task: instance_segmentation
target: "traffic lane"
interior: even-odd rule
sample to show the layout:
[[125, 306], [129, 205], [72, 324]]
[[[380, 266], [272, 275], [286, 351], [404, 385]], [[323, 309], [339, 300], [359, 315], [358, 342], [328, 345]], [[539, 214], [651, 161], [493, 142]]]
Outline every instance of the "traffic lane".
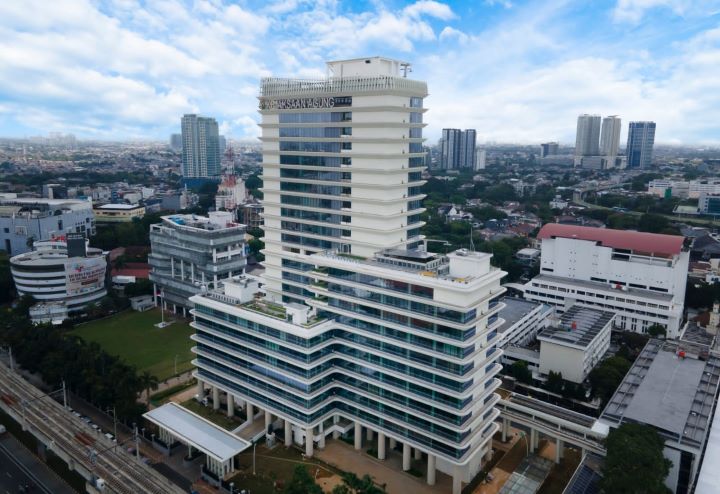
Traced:
[[[28, 492], [34, 493], [51, 492], [48, 490], [43, 490], [42, 486], [36, 485], [34, 480], [29, 477], [16, 463], [16, 460], [7, 452], [2, 448], [0, 448], [0, 494], [16, 494], [22, 492], [28, 485], [30, 488]], [[31, 466], [25, 465], [31, 471]]]

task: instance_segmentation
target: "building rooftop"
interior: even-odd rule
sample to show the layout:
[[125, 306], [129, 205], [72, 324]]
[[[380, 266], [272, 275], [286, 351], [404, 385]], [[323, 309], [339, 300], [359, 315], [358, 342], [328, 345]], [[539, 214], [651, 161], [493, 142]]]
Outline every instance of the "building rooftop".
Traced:
[[558, 224], [552, 223], [543, 226], [538, 234], [537, 239], [560, 238], [569, 238], [596, 242], [600, 245], [617, 249], [629, 250], [639, 254], [649, 254], [660, 257], [670, 257], [681, 253], [683, 245], [684, 237], [675, 235], [668, 235], [631, 231]]
[[498, 314], [499, 318], [504, 320], [503, 324], [498, 329], [498, 333], [502, 334], [524, 317], [534, 309], [543, 305], [543, 304], [519, 298], [511, 297], [504, 297], [498, 301], [505, 305]]
[[710, 420], [720, 380], [720, 357], [708, 352], [707, 347], [686, 342], [675, 342], [650, 339], [623, 380], [602, 414], [602, 420], [612, 423], [636, 422], [652, 425], [667, 439], [696, 448], [702, 447], [710, 425]]
[[152, 228], [156, 226], [159, 228], [163, 225], [169, 225], [191, 230], [216, 231], [235, 228], [244, 228], [245, 225], [235, 222], [232, 213], [226, 212], [210, 212], [208, 216], [200, 216], [193, 214], [175, 214], [161, 217], [163, 224], [152, 225]]
[[138, 204], [111, 203], [102, 205], [96, 207], [96, 209], [111, 210], [109, 209], [126, 210], [130, 210], [139, 208], [143, 207]]
[[571, 279], [543, 274], [541, 274], [532, 279], [534, 281], [543, 282], [541, 281], [560, 283], [564, 285], [570, 285], [583, 287], [595, 290], [603, 291], [618, 297], [625, 295], [640, 297], [648, 299], [653, 299], [659, 302], [671, 303], [673, 298], [672, 294], [648, 290], [626, 287], [619, 289], [607, 283], [575, 279]]
[[538, 339], [555, 343], [581, 347], [585, 348], [595, 339], [600, 332], [611, 324], [615, 313], [574, 305], [562, 315], [558, 326], [545, 329], [538, 335]]

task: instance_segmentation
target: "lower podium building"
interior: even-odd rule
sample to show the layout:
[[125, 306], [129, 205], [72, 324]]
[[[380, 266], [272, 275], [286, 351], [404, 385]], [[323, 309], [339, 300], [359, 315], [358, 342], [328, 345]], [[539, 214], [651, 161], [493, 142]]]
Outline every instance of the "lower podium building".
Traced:
[[196, 373], [202, 397], [209, 386], [215, 408], [221, 407], [221, 395], [226, 395], [228, 414], [234, 414], [239, 403], [250, 421], [263, 412], [266, 426], [282, 434], [287, 445], [300, 442], [311, 457], [315, 447], [324, 448], [326, 437], [353, 436], [355, 448], [375, 447], [380, 461], [392, 454], [402, 454], [403, 470], [424, 468], [428, 484], [435, 484], [437, 470], [453, 477], [453, 492], [459, 494], [463, 482], [469, 482], [481, 468], [484, 457], [491, 452], [491, 440], [498, 427], [495, 423], [500, 354], [498, 329], [504, 322], [497, 315], [504, 305], [495, 299], [505, 291], [499, 284], [504, 272], [490, 265], [491, 254], [462, 251], [440, 256], [419, 250], [387, 250], [367, 258], [322, 251], [302, 258], [313, 266], [304, 273], [313, 279], [308, 288], [314, 295], [304, 304], [272, 302], [258, 293], [258, 281], [244, 275], [223, 281], [221, 288], [192, 296], [195, 333]]

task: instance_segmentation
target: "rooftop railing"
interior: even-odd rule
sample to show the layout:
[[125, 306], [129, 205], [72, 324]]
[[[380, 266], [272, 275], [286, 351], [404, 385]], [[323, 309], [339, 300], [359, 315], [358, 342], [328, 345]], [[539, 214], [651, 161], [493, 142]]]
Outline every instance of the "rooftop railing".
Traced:
[[319, 93], [372, 92], [392, 90], [408, 91], [425, 94], [427, 93], [427, 83], [400, 77], [384, 76], [355, 76], [350, 77], [319, 79], [300, 79], [278, 78], [271, 77], [262, 79], [260, 97], [272, 97], [302, 95], [314, 95]]

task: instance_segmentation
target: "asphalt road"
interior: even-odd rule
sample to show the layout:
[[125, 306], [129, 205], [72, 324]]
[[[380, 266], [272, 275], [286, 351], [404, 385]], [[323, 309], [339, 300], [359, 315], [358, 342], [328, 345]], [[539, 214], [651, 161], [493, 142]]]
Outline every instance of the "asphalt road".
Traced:
[[[50, 488], [45, 486], [39, 478], [31, 473], [41, 468], [46, 468], [36, 459], [33, 461], [26, 458], [22, 460], [17, 458], [0, 442], [0, 494], [16, 494], [21, 492], [40, 493], [46, 493], [50, 494], [53, 492]], [[31, 487], [29, 491], [23, 490], [26, 485]], [[73, 492], [69, 490], [66, 492]]]

